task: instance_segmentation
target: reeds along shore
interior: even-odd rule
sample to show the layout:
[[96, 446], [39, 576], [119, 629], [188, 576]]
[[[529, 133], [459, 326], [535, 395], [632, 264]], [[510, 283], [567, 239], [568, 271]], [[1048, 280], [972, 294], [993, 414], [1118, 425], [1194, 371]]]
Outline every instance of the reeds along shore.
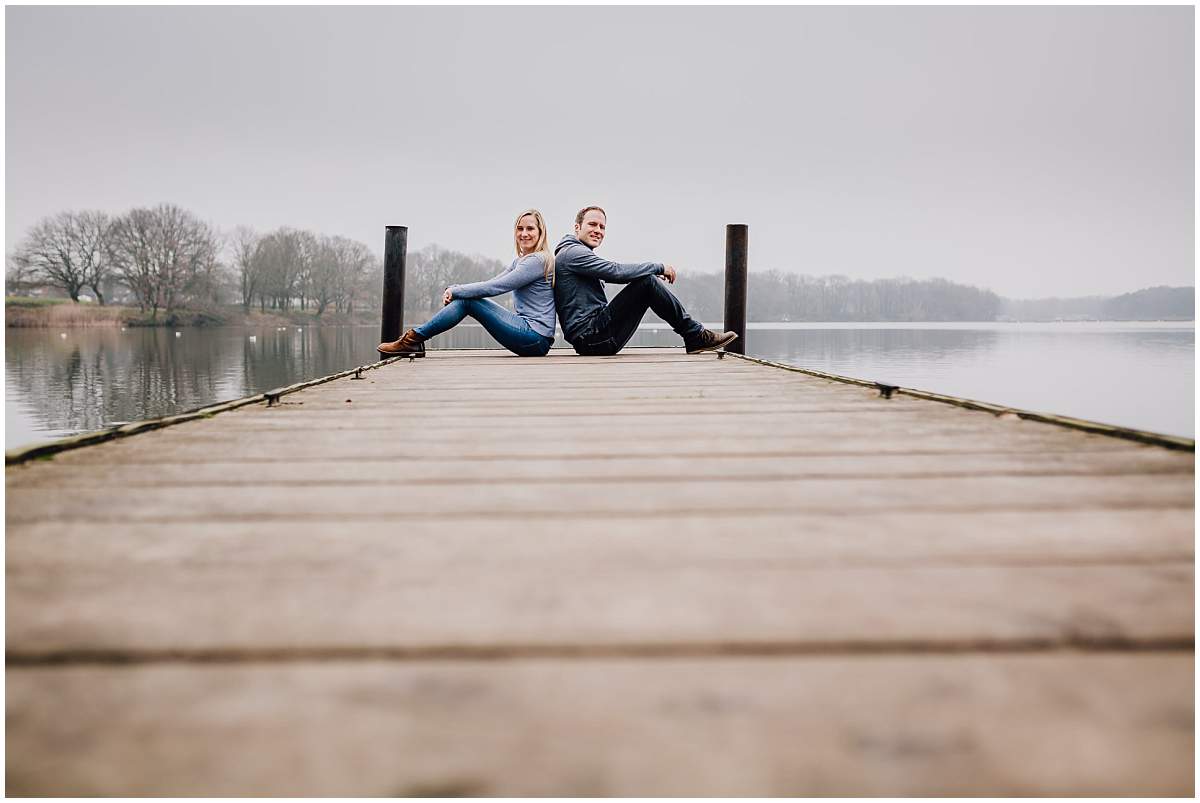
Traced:
[[134, 308], [111, 306], [85, 306], [69, 303], [31, 305], [6, 303], [4, 313], [6, 327], [40, 328], [53, 327], [69, 328], [90, 327], [112, 327], [128, 325], [131, 318], [140, 318], [140, 313]]
[[351, 314], [338, 314], [328, 311], [322, 317], [306, 311], [291, 311], [287, 313], [260, 312], [255, 310], [248, 313], [237, 307], [214, 310], [175, 310], [168, 314], [162, 311], [152, 320], [149, 313], [140, 311], [135, 307], [36, 301], [22, 299], [15, 302], [11, 299], [6, 302], [4, 313], [6, 327], [32, 328], [94, 328], [150, 326], [261, 326], [288, 325], [344, 325], [377, 323], [379, 317], [362, 311]]

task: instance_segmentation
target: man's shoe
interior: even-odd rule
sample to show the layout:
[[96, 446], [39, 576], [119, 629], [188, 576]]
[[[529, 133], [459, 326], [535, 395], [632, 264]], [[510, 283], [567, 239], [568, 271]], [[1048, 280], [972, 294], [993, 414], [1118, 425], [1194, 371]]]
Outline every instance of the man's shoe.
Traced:
[[715, 351], [734, 341], [739, 336], [735, 333], [727, 331], [723, 332], [715, 332], [704, 328], [694, 340], [685, 342], [686, 353], [692, 354]]
[[424, 341], [428, 339], [416, 333], [414, 329], [408, 329], [399, 340], [380, 344], [376, 349], [381, 353], [387, 355], [399, 355], [415, 357], [425, 357]]

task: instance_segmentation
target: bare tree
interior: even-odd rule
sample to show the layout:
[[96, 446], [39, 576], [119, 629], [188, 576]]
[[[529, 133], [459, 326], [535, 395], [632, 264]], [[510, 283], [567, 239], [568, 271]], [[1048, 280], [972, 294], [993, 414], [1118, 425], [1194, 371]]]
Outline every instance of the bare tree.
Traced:
[[99, 304], [105, 303], [101, 285], [108, 277], [109, 265], [107, 243], [110, 221], [103, 212], [75, 212], [67, 211], [40, 220], [18, 247], [14, 259], [23, 266], [23, 270], [42, 283], [62, 289], [74, 302], [78, 302], [83, 289], [91, 287]]
[[342, 269], [340, 251], [337, 240], [342, 239], [322, 236], [315, 240], [313, 253], [309, 268], [309, 292], [316, 307], [317, 317], [321, 316], [329, 305], [334, 302], [337, 296], [339, 276]]
[[296, 293], [299, 297], [301, 310], [306, 310], [308, 301], [313, 295], [314, 272], [317, 268], [317, 262], [321, 259], [324, 248], [319, 237], [308, 231], [299, 231], [294, 234], [296, 247], [295, 282]]
[[265, 310], [266, 299], [270, 298], [274, 309], [287, 310], [296, 296], [299, 279], [307, 269], [305, 263], [310, 254], [306, 252], [305, 238], [312, 235], [292, 229], [282, 228], [262, 237], [255, 250], [254, 259], [255, 269], [261, 278], [260, 307]]
[[132, 293], [143, 311], [151, 311], [151, 320], [156, 320], [160, 309], [169, 314], [190, 297], [203, 298], [210, 294], [219, 266], [219, 241], [213, 229], [189, 212], [170, 204], [163, 204], [151, 209], [143, 208], [135, 209], [113, 222], [110, 239], [110, 252], [113, 266]]
[[87, 285], [93, 292], [98, 303], [102, 305], [106, 302], [101, 286], [109, 279], [111, 271], [108, 244], [111, 220], [107, 214], [97, 211], [86, 211], [76, 214], [73, 222], [73, 236], [77, 243]]
[[40, 284], [36, 272], [28, 255], [18, 251], [8, 256], [5, 282], [7, 295], [27, 295], [32, 288]]
[[317, 315], [321, 314], [333, 303], [337, 311], [352, 309], [354, 299], [361, 295], [368, 275], [374, 262], [374, 255], [368, 247], [361, 242], [337, 236], [320, 239], [319, 257], [313, 265], [312, 277], [313, 299], [317, 305]]
[[191, 306], [213, 309], [219, 307], [222, 302], [222, 293], [225, 282], [224, 266], [220, 260], [223, 243], [218, 233], [206, 224], [201, 223], [199, 231], [193, 233], [193, 251], [183, 276], [182, 299]]
[[321, 316], [332, 303], [339, 312], [351, 307], [355, 298], [361, 296], [364, 282], [375, 259], [369, 248], [363, 243], [342, 237], [321, 237], [314, 240], [315, 245], [308, 275], [308, 292], [316, 307], [316, 315]]
[[340, 268], [335, 286], [337, 307], [351, 313], [355, 301], [368, 295], [367, 287], [374, 277], [380, 274], [381, 270], [375, 269], [379, 261], [367, 245], [361, 242], [338, 237], [334, 239]]
[[258, 264], [255, 260], [255, 253], [261, 238], [253, 229], [239, 225], [229, 237], [232, 267], [236, 273], [242, 306], [244, 311], [248, 312], [262, 281]]

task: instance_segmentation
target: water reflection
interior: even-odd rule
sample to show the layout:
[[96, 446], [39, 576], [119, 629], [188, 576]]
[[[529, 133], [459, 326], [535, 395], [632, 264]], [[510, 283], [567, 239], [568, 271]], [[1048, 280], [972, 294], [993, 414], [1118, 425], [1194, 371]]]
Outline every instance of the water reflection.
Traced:
[[6, 339], [6, 446], [93, 430], [117, 423], [156, 417], [224, 401], [333, 372], [374, 359], [375, 339], [368, 327], [331, 327], [300, 329], [186, 329], [178, 330], [141, 328], [119, 329], [76, 329], [62, 333], [44, 330], [8, 329]]
[[[919, 329], [900, 330], [888, 329], [832, 329], [776, 330], [759, 329], [748, 332], [747, 345], [749, 353], [764, 358], [808, 367], [827, 366], [830, 372], [858, 376], [863, 367], [863, 355], [870, 355], [869, 364], [880, 366], [884, 373], [911, 365], [948, 366], [961, 363], [964, 358], [986, 359], [997, 347], [1001, 334], [995, 331], [979, 330], [954, 331]], [[886, 375], [872, 378], [887, 379]]]
[[[1062, 325], [799, 324], [773, 326], [751, 325], [746, 348], [753, 355], [829, 372], [1186, 436], [1194, 434], [1194, 329], [1191, 324], [1114, 324]], [[41, 329], [8, 329], [6, 339], [6, 447], [103, 428], [116, 423], [156, 417], [233, 399], [343, 370], [376, 360], [377, 327], [219, 328], [155, 329], [76, 329], [63, 332]], [[462, 325], [430, 344], [442, 348], [494, 348], [495, 344], [479, 326]], [[679, 347], [679, 340], [668, 328], [642, 328], [630, 345]], [[559, 339], [554, 348], [569, 348]]]
[[755, 356], [833, 373], [1033, 410], [1189, 437], [1194, 437], [1194, 324], [1093, 322], [1074, 324], [920, 324], [794, 325], [787, 328], [750, 329], [746, 349]]

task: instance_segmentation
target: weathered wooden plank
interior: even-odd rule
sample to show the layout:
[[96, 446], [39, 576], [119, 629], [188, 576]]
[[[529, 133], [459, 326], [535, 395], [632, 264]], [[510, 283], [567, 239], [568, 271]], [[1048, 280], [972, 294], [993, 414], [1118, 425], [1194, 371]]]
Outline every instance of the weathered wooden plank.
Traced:
[[12, 654], [85, 650], [340, 649], [360, 647], [442, 648], [448, 646], [743, 643], [805, 645], [815, 648], [915, 645], [1000, 645], [1188, 641], [1194, 626], [1192, 564], [1063, 566], [810, 568], [762, 566], [608, 566], [601, 572], [585, 562], [563, 558], [549, 561], [426, 563], [401, 556], [385, 561], [351, 547], [330, 563], [311, 558], [301, 550], [287, 562], [255, 560], [253, 549], [217, 560], [77, 567], [62, 572], [57, 565], [10, 565], [6, 574], [8, 651]]
[[[910, 404], [884, 408], [868, 400], [851, 403], [810, 402], [804, 403], [758, 400], [717, 401], [706, 398], [653, 400], [649, 399], [607, 400], [598, 406], [596, 397], [571, 400], [545, 400], [544, 405], [527, 402], [445, 401], [430, 400], [417, 405], [398, 399], [364, 399], [361, 394], [354, 394], [349, 405], [343, 397], [320, 406], [311, 402], [288, 402], [259, 418], [231, 417], [228, 422], [257, 427], [265, 425], [304, 427], [319, 422], [342, 419], [374, 426], [396, 426], [399, 416], [439, 422], [479, 419], [484, 424], [502, 419], [507, 424], [561, 423], [555, 419], [567, 419], [574, 425], [603, 424], [614, 419], [660, 419], [665, 415], [702, 423], [707, 419], [731, 420], [733, 416], [746, 415], [782, 420], [802, 418], [805, 422], [847, 417], [862, 418], [870, 423], [890, 419], [902, 420], [904, 416], [928, 416], [928, 411]], [[983, 423], [985, 414], [976, 412], [969, 423]]]
[[828, 516], [769, 513], [689, 515], [640, 527], [623, 526], [608, 519], [583, 519], [569, 515], [512, 522], [487, 516], [446, 523], [419, 519], [398, 524], [385, 518], [350, 517], [334, 522], [289, 521], [195, 522], [166, 529], [154, 523], [125, 523], [116, 531], [100, 532], [93, 522], [40, 522], [8, 528], [6, 550], [13, 572], [80, 572], [91, 575], [123, 568], [151, 573], [190, 565], [233, 565], [243, 572], [255, 567], [282, 567], [297, 559], [297, 544], [305, 544], [300, 560], [325, 567], [347, 559], [423, 567], [431, 576], [472, 566], [484, 569], [506, 566], [565, 566], [574, 571], [612, 572], [631, 565], [641, 570], [812, 569], [840, 567], [1041, 566], [1095, 563], [1122, 564], [1192, 562], [1194, 555], [1194, 519], [1191, 509], [1135, 510], [956, 513], [862, 513]]
[[[370, 405], [354, 401], [354, 395], [349, 393], [332, 407], [309, 410], [295, 401], [270, 410], [261, 405], [228, 412], [221, 423], [214, 419], [193, 421], [181, 426], [179, 431], [196, 432], [224, 430], [233, 425], [265, 429], [284, 421], [296, 428], [311, 426], [313, 422], [361, 428], [386, 428], [400, 432], [429, 426], [429, 420], [443, 426], [450, 420], [471, 428], [495, 428], [500, 425], [517, 430], [558, 430], [567, 432], [615, 426], [701, 430], [720, 425], [721, 433], [758, 432], [785, 427], [791, 431], [819, 431], [832, 427], [839, 431], [868, 428], [874, 433], [883, 432], [888, 424], [902, 432], [914, 427], [982, 431], [997, 428], [997, 419], [990, 414], [948, 407], [935, 413], [910, 404], [894, 408], [866, 403], [853, 410], [826, 407], [805, 409], [774, 404], [745, 404], [727, 409], [721, 405], [702, 403], [682, 411], [678, 402], [633, 404], [611, 411], [599, 401], [582, 402], [570, 409], [539, 408], [532, 403], [501, 417], [491, 405], [478, 405], [471, 408], [442, 410], [434, 404], [404, 415], [404, 406], [392, 400]], [[1014, 419], [998, 424], [1005, 431], [1035, 431], [1048, 425]]]
[[[495, 481], [501, 473], [505, 481], [569, 478], [575, 482], [606, 482], [614, 479], [657, 480], [665, 477], [720, 476], [732, 479], [819, 479], [823, 478], [952, 477], [1014, 474], [1045, 476], [1168, 474], [1194, 472], [1192, 455], [1149, 447], [1136, 447], [1110, 452], [990, 454], [764, 455], [669, 457], [637, 455], [618, 458], [530, 457], [515, 461], [499, 455], [492, 459], [441, 454], [431, 449], [426, 457], [413, 462], [414, 472], [404, 481], [413, 485]], [[343, 460], [273, 461], [268, 473], [260, 462], [230, 461], [220, 452], [208, 453], [207, 461], [163, 462], [158, 449], [145, 449], [139, 454], [129, 450], [107, 458], [103, 472], [95, 471], [96, 461], [80, 458], [89, 452], [77, 451], [56, 458], [54, 471], [11, 471], [9, 489], [44, 486], [147, 488], [172, 485], [237, 485], [253, 483], [301, 485], [391, 482], [396, 464], [387, 460]]]
[[[886, 438], [865, 433], [823, 441], [808, 435], [774, 435], [763, 433], [735, 438], [677, 435], [656, 432], [590, 431], [572, 435], [569, 441], [552, 432], [534, 431], [517, 436], [506, 430], [473, 430], [468, 438], [456, 438], [449, 449], [446, 435], [430, 428], [399, 433], [382, 430], [353, 430], [331, 427], [272, 438], [261, 438], [256, 434], [218, 433], [200, 438], [184, 432], [163, 441], [169, 431], [151, 432], [105, 444], [103, 453], [81, 449], [79, 459], [98, 466], [127, 459], [150, 463], [172, 462], [181, 463], [209, 462], [216, 458], [261, 464], [299, 461], [393, 460], [399, 466], [444, 454], [461, 459], [511, 459], [519, 447], [521, 455], [573, 459], [724, 456], [856, 456], [867, 462], [877, 455], [914, 455], [1028, 454], [1035, 451], [1078, 453], [1125, 452], [1128, 446], [1116, 439], [1094, 436], [1096, 441], [995, 434], [966, 437], [953, 433], [913, 434], [888, 433]], [[17, 472], [48, 472], [53, 462], [25, 464], [5, 470], [8, 477]]]
[[[743, 454], [777, 446], [791, 451], [871, 453], [873, 445], [876, 452], [1029, 450], [1041, 447], [1051, 451], [1075, 451], [1088, 446], [1075, 438], [1055, 438], [1015, 425], [1009, 430], [961, 426], [939, 426], [916, 420], [906, 428], [880, 422], [847, 421], [844, 417], [823, 427], [819, 421], [779, 420], [773, 427], [751, 422], [726, 424], [713, 420], [685, 421], [664, 416], [657, 419], [594, 421], [582, 429], [569, 420], [543, 423], [464, 421], [442, 422], [408, 422], [402, 426], [385, 423], [357, 425], [353, 422], [330, 422], [329, 426], [239, 431], [233, 427], [205, 432], [185, 424], [174, 434], [170, 445], [211, 442], [215, 451], [239, 443], [262, 454], [292, 447], [302, 450], [315, 443], [333, 449], [340, 443], [363, 449], [379, 448], [389, 444], [446, 444], [450, 428], [459, 432], [453, 443], [469, 448], [476, 444], [506, 447], [509, 453], [548, 450], [548, 454], [571, 453], [577, 448], [604, 449], [617, 457], [625, 453], [713, 453], [733, 449]], [[1126, 448], [1118, 439], [1108, 438], [1106, 443], [1096, 442], [1096, 450], [1109, 451]], [[645, 450], [628, 445], [646, 443]]]
[[49, 668], [10, 668], [7, 674], [7, 793], [15, 795], [98, 796], [812, 796], [1187, 796], [1193, 794], [1194, 657], [1175, 654], [1046, 655], [562, 661], [363, 663]]
[[875, 511], [968, 511], [1193, 507], [1195, 481], [1189, 473], [1141, 476], [996, 476], [868, 479], [838, 478], [802, 479], [737, 479], [717, 477], [663, 478], [651, 484], [627, 481], [577, 482], [561, 477], [537, 482], [502, 478], [484, 483], [431, 484], [396, 492], [396, 482], [388, 477], [369, 484], [304, 485], [302, 493], [285, 484], [258, 483], [252, 486], [168, 486], [153, 488], [74, 488], [68, 495], [46, 485], [11, 489], [5, 516], [9, 525], [40, 521], [89, 521], [97, 523], [213, 521], [312, 517], [326, 520], [355, 515], [384, 516], [400, 521], [411, 518], [491, 515], [513, 517], [573, 514], [582, 517], [671, 517], [723, 510], [791, 512], [796, 515]]
[[[348, 386], [368, 396], [398, 400], [433, 398], [469, 400], [475, 398], [523, 399], [540, 398], [569, 400], [585, 396], [619, 399], [647, 395], [683, 398], [778, 398], [843, 403], [864, 402], [881, 402], [896, 407], [922, 403], [904, 395], [883, 401], [877, 389], [818, 380], [773, 379], [763, 380], [744, 374], [721, 374], [718, 378], [709, 371], [686, 376], [663, 371], [638, 377], [614, 376], [611, 371], [587, 376], [574, 372], [564, 377], [547, 376], [539, 378], [522, 374], [519, 383], [505, 381], [503, 375], [482, 372], [477, 376], [466, 379], [409, 376], [408, 381], [390, 381], [391, 377], [365, 378]], [[326, 398], [337, 398], [333, 389], [317, 386], [305, 392], [316, 402]]]
[[[396, 399], [431, 397], [471, 399], [480, 396], [495, 395], [502, 398], [512, 398], [532, 392], [535, 398], [562, 396], [568, 398], [589, 394], [622, 399], [651, 391], [658, 391], [684, 398], [693, 398], [699, 395], [742, 397], [760, 396], [815, 400], [821, 398], [838, 402], [867, 401], [880, 398], [878, 389], [839, 383], [801, 382], [786, 379], [761, 381], [745, 375], [714, 377], [701, 374], [678, 376], [669, 371], [635, 377], [600, 372], [590, 376], [571, 373], [558, 377], [550, 376], [538, 377], [521, 374], [519, 380], [507, 381], [502, 374], [481, 371], [470, 378], [412, 376], [394, 381], [384, 377], [373, 379], [364, 378], [349, 386], [371, 395]], [[918, 401], [905, 396], [893, 397], [892, 402]]]
[[[100, 463], [128, 454], [158, 454], [158, 459], [192, 462], [218, 456], [234, 460], [370, 459], [409, 460], [429, 456], [434, 449], [460, 456], [512, 455], [519, 449], [522, 456], [584, 455], [588, 456], [745, 454], [865, 454], [1094, 451], [1128, 451], [1130, 442], [1027, 422], [998, 422], [982, 413], [960, 426], [916, 424], [865, 428], [839, 420], [800, 428], [763, 427], [755, 423], [717, 426], [680, 425], [668, 416], [636, 426], [617, 416], [601, 427], [579, 427], [566, 420], [554, 425], [490, 426], [466, 422], [452, 428], [397, 417], [395, 425], [376, 424], [368, 430], [338, 417], [321, 427], [279, 430], [277, 426], [258, 432], [238, 431], [239, 410], [205, 421], [195, 421], [78, 452], [80, 459]], [[15, 471], [50, 471], [49, 466], [23, 465]], [[446, 447], [453, 431], [453, 449]]]

